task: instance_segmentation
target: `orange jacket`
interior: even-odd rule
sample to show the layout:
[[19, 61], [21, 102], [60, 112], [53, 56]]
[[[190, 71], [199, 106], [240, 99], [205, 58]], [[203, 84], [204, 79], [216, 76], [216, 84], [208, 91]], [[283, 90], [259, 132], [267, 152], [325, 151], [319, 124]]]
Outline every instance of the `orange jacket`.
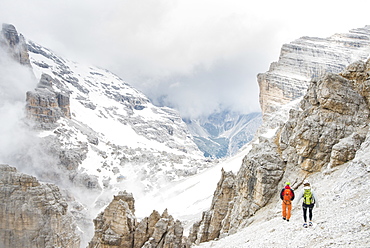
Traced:
[[281, 200], [285, 200], [284, 199], [284, 195], [286, 195], [286, 190], [287, 188], [290, 192], [290, 199], [285, 199], [286, 200], [290, 200], [290, 201], [294, 200], [295, 194], [294, 195], [294, 190], [289, 187], [291, 186], [287, 185], [281, 190], [280, 196]]

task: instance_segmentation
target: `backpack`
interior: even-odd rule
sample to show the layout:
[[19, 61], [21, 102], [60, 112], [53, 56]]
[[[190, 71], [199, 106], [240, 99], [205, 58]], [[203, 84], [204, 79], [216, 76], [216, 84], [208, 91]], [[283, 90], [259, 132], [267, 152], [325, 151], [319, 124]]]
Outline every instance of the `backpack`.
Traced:
[[286, 201], [291, 201], [292, 199], [291, 200], [292, 196], [292, 190], [288, 188], [286, 188], [285, 190], [284, 188], [283, 196], [283, 200]]
[[314, 201], [312, 197], [312, 194], [311, 189], [304, 189], [303, 199], [303, 203], [307, 205], [310, 205], [314, 203]]

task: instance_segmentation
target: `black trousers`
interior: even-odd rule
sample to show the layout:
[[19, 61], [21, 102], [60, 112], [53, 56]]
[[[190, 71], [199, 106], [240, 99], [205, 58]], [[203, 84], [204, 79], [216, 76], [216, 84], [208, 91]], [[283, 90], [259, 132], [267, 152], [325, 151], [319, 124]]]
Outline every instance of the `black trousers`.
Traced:
[[309, 219], [311, 222], [313, 214], [312, 212], [314, 207], [314, 204], [306, 205], [308, 204], [303, 203], [302, 208], [303, 206], [303, 214], [304, 222], [307, 222], [307, 209], [309, 209]]

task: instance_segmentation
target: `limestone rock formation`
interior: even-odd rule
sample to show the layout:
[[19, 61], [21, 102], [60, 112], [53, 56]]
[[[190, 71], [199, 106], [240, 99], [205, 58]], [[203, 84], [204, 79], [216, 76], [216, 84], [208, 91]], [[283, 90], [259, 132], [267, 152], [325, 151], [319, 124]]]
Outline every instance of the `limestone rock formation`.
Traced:
[[327, 38], [323, 38], [303, 37], [283, 46], [281, 52], [278, 62], [272, 63], [268, 71], [258, 75], [258, 81], [260, 89], [260, 104], [263, 113], [268, 113], [273, 112], [281, 106], [304, 95], [309, 85], [311, 79], [320, 77], [327, 72], [338, 73], [345, 69], [346, 66], [356, 60], [365, 60], [370, 52], [370, 25], [365, 27], [352, 30], [344, 34], [336, 34]]
[[215, 239], [229, 233], [234, 233], [239, 228], [248, 224], [248, 219], [259, 209], [267, 204], [272, 196], [276, 193], [276, 186], [283, 176], [286, 165], [282, 160], [277, 150], [276, 144], [266, 139], [261, 138], [260, 143], [254, 145], [249, 156], [244, 158], [242, 165], [237, 175], [233, 175], [232, 171], [228, 173], [223, 172], [221, 179], [215, 192], [212, 204], [209, 211], [204, 212], [201, 222], [195, 224], [188, 239], [195, 243], [203, 242]]
[[[148, 220], [148, 230], [150, 230], [146, 236], [150, 235], [149, 236], [148, 240], [136, 238], [136, 231], [135, 234], [135, 240], [134, 247], [157, 248], [175, 248], [186, 247], [186, 240], [183, 241], [183, 228], [180, 221], [178, 220], [175, 221], [172, 216], [168, 214], [166, 209], [155, 224], [154, 224], [154, 220], [156, 220], [159, 214], [154, 211]], [[144, 227], [146, 223], [145, 218], [142, 222], [144, 221]], [[151, 228], [151, 222], [154, 226]], [[139, 246], [143, 243], [144, 242], [143, 246]], [[153, 232], [151, 235], [151, 230]], [[154, 218], [151, 216], [154, 215]]]
[[76, 232], [76, 226], [71, 216], [68, 211], [68, 206], [66, 202], [62, 197], [58, 187], [52, 184], [42, 184], [35, 178], [31, 176], [17, 172], [16, 168], [6, 165], [0, 165], [0, 247], [7, 248], [21, 247], [26, 248], [59, 247], [80, 248], [80, 239]]
[[149, 217], [145, 217], [137, 226], [134, 236], [134, 246], [135, 248], [139, 248], [143, 246], [149, 239], [149, 238], [153, 236], [155, 230], [155, 226], [157, 222], [161, 219], [161, 215], [157, 211], [153, 211], [151, 215]]
[[120, 192], [112, 201], [102, 213], [101, 212], [94, 221], [95, 229], [95, 233], [93, 238], [89, 244], [89, 248], [138, 248], [142, 247], [151, 248], [174, 248], [187, 247], [186, 240], [183, 240], [183, 229], [181, 223], [177, 220], [175, 221], [172, 216], [168, 214], [167, 210], [161, 215], [156, 211], [138, 223], [134, 215], [134, 199], [132, 195], [126, 192]]
[[42, 74], [40, 81], [36, 88], [34, 92], [28, 91], [26, 99], [27, 103], [26, 107], [27, 113], [28, 118], [35, 120], [43, 127], [48, 128], [50, 123], [54, 123], [61, 117], [71, 118], [70, 107], [69, 94], [62, 92], [55, 92], [53, 89], [53, 84], [58, 84], [57, 80], [46, 74]]
[[108, 205], [104, 212], [100, 213], [94, 221], [95, 229], [95, 234], [92, 241], [90, 242], [89, 247], [100, 247], [104, 248], [109, 247], [132, 247], [134, 239], [134, 232], [136, 224], [136, 219], [134, 215], [134, 200], [132, 195], [125, 192], [120, 192], [120, 194], [114, 197], [113, 201]]
[[292, 112], [289, 121], [284, 127], [281, 133], [280, 144], [284, 160], [291, 164], [298, 164], [304, 170], [309, 172], [320, 171], [325, 165], [335, 166], [346, 162], [353, 159], [356, 151], [364, 140], [368, 129], [367, 125], [370, 112], [367, 97], [368, 91], [365, 90], [369, 82], [369, 61], [365, 62], [357, 62], [351, 65], [341, 75], [333, 74], [328, 74], [317, 81], [313, 80], [306, 94], [301, 103], [301, 111]]
[[209, 211], [205, 211], [202, 216], [202, 220], [194, 224], [190, 233], [189, 238], [190, 241], [197, 244], [218, 238], [221, 232], [227, 232], [229, 227], [230, 222], [227, 219], [228, 211], [232, 208], [234, 197], [236, 193], [236, 186], [235, 175], [231, 172], [225, 172], [222, 168], [222, 173], [221, 178], [217, 185], [212, 202], [211, 207]]
[[21, 34], [19, 36], [16, 29], [13, 25], [9, 24], [2, 24], [2, 30], [0, 33], [0, 46], [1, 46], [6, 49], [9, 54], [17, 61], [21, 64], [24, 65], [31, 67], [29, 56], [27, 48], [27, 45], [24, 38]]
[[[190, 241], [197, 243], [221, 237], [234, 232], [250, 223], [253, 219], [255, 212], [265, 206], [274, 196], [278, 195], [280, 182], [286, 180], [292, 181], [295, 185], [299, 185], [309, 173], [318, 172], [325, 170], [330, 171], [334, 167], [352, 160], [368, 134], [369, 129], [368, 125], [370, 114], [369, 90], [370, 80], [370, 60], [365, 62], [359, 61], [352, 64], [340, 74], [327, 73], [317, 80], [312, 80], [306, 94], [299, 104], [300, 108], [291, 109], [288, 121], [275, 128], [276, 132], [273, 137], [267, 137], [259, 136], [258, 141], [254, 142], [251, 151], [244, 159], [241, 167], [234, 180], [229, 176], [233, 186], [228, 197], [222, 197], [226, 200], [221, 204], [213, 204], [221, 199], [218, 192], [222, 192], [222, 186], [225, 179], [224, 172], [215, 193], [212, 205], [209, 211], [205, 212], [201, 221], [195, 224], [189, 237]], [[215, 218], [223, 220], [211, 223]], [[226, 216], [218, 214], [227, 212]], [[228, 209], [224, 210], [227, 204]], [[234, 193], [235, 197], [231, 198]]]

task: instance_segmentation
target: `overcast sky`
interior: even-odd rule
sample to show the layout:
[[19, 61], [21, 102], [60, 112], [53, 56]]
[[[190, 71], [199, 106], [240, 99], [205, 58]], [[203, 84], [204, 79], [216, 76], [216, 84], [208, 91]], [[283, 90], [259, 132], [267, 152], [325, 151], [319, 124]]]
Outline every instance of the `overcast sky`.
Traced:
[[184, 117], [209, 114], [222, 108], [227, 108], [244, 113], [259, 111], [257, 74], [268, 70], [270, 63], [278, 60], [281, 46], [302, 36], [327, 37], [335, 33], [343, 32], [370, 24], [369, 12], [370, 8], [370, 1], [314, 0], [307, 1], [245, 0], [79, 0], [0, 0], [0, 22], [13, 24], [25, 37], [38, 43], [69, 59], [98, 66], [112, 71], [134, 87], [142, 91], [156, 103], [160, 103], [177, 108]]

